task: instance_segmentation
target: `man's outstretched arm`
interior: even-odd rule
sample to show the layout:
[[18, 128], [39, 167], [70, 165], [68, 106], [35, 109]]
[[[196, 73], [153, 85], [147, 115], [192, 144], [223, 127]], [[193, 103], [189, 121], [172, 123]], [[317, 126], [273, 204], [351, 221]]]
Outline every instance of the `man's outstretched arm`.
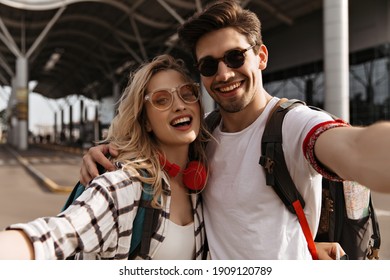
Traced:
[[346, 180], [356, 181], [368, 187], [374, 191], [386, 192], [390, 192], [390, 122], [379, 122], [366, 127], [345, 127], [329, 129], [320, 135], [317, 140], [315, 146], [315, 156], [321, 163], [342, 178]]

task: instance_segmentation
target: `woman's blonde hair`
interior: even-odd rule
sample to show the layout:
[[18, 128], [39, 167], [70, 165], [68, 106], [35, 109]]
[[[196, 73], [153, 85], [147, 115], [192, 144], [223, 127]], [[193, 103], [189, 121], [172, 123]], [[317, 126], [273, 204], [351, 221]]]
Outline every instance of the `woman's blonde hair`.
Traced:
[[[185, 81], [192, 82], [192, 80], [189, 76], [182, 60], [175, 59], [169, 55], [159, 55], [150, 62], [141, 65], [138, 70], [130, 74], [129, 82], [121, 97], [117, 113], [110, 126], [107, 137], [104, 141], [108, 141], [118, 149], [119, 155], [114, 161], [123, 163], [125, 169], [136, 170], [140, 174], [135, 176], [141, 181], [152, 185], [154, 191], [152, 205], [156, 207], [162, 206], [158, 203], [158, 199], [163, 193], [162, 169], [159, 159], [160, 150], [154, 135], [146, 130], [146, 122], [147, 120], [144, 103], [144, 99], [149, 81], [157, 73], [161, 71], [174, 70], [180, 73]], [[206, 129], [203, 117], [204, 113], [200, 100], [200, 106], [201, 122], [199, 134], [194, 142], [190, 144], [189, 155], [189, 159], [198, 161], [207, 167], [206, 157], [204, 147], [209, 138], [209, 134]]]

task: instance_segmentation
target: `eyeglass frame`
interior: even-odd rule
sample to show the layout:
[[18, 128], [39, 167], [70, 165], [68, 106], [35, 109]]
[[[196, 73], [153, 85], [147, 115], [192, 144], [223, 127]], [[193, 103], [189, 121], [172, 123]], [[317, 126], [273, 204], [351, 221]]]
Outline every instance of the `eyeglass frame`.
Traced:
[[[234, 48], [236, 49], [231, 49], [225, 52], [223, 56], [219, 58], [215, 58], [211, 56], [207, 56], [203, 58], [198, 62], [195, 65], [199, 72], [202, 76], [209, 77], [213, 76], [217, 73], [219, 66], [219, 62], [222, 61], [223, 61], [226, 66], [233, 69], [236, 69], [240, 67], [245, 64], [245, 58], [246, 58], [244, 54], [248, 51], [254, 48], [257, 44], [257, 42], [254, 43], [254, 44], [244, 49], [240, 49]], [[203, 60], [207, 58], [211, 58], [216, 61], [217, 61], [217, 66], [215, 72], [211, 75], [204, 75], [199, 68], [200, 65]], [[233, 52], [235, 51], [239, 52], [240, 55], [243, 55], [244, 59], [242, 64], [236, 67], [232, 67], [227, 64], [226, 59], [227, 55], [232, 52]]]
[[[153, 108], [154, 108], [160, 111], [164, 111], [169, 109], [172, 107], [174, 98], [173, 99], [173, 94], [176, 93], [180, 100], [187, 104], [193, 104], [199, 101], [201, 96], [200, 85], [199, 83], [194, 82], [192, 83], [185, 83], [172, 88], [160, 88], [146, 94], [144, 98], [144, 102], [149, 101]], [[170, 93], [172, 97], [171, 101], [168, 107], [163, 109], [162, 109], [155, 106], [152, 101], [152, 95], [161, 91], [166, 91]], [[183, 87], [183, 86], [187, 86], [189, 85], [194, 86], [198, 94], [196, 100], [192, 102], [187, 102], [189, 101], [184, 100], [180, 94], [179, 89]]]

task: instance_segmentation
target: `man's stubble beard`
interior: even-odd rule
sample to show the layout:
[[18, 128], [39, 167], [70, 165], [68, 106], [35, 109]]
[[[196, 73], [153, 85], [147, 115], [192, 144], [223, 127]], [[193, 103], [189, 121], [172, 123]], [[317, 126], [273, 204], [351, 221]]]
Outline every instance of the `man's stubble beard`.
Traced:
[[221, 109], [222, 110], [228, 113], [235, 113], [239, 112], [243, 110], [253, 101], [255, 94], [254, 94], [249, 98], [247, 95], [243, 96], [239, 99], [232, 102], [226, 102], [223, 104], [217, 102], [219, 101], [216, 101], [218, 105]]

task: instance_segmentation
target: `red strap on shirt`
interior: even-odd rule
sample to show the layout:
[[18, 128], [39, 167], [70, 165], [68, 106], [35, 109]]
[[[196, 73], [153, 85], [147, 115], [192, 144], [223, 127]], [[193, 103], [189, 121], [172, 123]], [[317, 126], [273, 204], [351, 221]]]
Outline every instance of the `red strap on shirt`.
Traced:
[[308, 248], [312, 256], [313, 260], [318, 260], [318, 255], [317, 253], [315, 244], [310, 230], [308, 223], [301, 204], [299, 200], [297, 200], [293, 202], [293, 206], [295, 210], [297, 216], [302, 229], [305, 237], [308, 244]]

